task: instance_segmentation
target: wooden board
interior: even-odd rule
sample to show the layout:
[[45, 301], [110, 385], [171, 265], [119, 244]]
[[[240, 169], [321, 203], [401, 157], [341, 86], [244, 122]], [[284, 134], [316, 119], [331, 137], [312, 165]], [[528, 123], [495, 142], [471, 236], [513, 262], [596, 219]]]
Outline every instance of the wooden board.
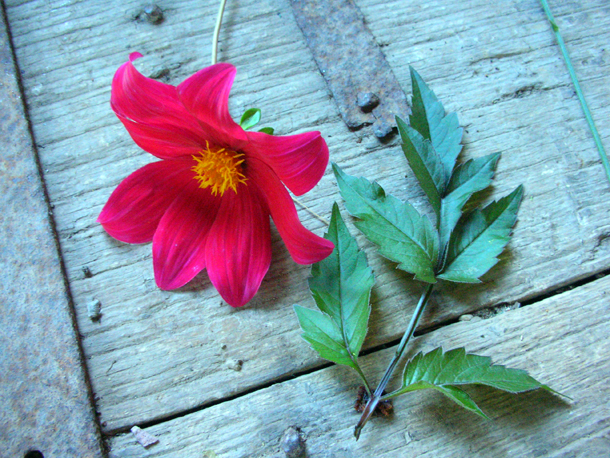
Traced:
[[[62, 2], [6, 0], [7, 11], [44, 174], [55, 213], [59, 237], [103, 429], [108, 433], [127, 430], [133, 424], [157, 421], [243, 393], [324, 364], [303, 345], [291, 304], [311, 305], [306, 286], [308, 268], [293, 264], [276, 232], [273, 236], [273, 265], [256, 298], [240, 311], [223, 304], [204, 274], [177, 292], [160, 292], [154, 284], [150, 245], [130, 246], [111, 240], [94, 220], [119, 180], [153, 159], [136, 147], [111, 111], [108, 104], [111, 76], [132, 50], [146, 54], [139, 65], [147, 75], [167, 70], [166, 80], [175, 84], [208, 64], [211, 32], [217, 1], [158, 2], [167, 17], [158, 27], [135, 19], [144, 4], [134, 1], [78, 1]], [[582, 113], [547, 22], [537, 1], [491, 3], [480, 0], [459, 5], [443, 0], [422, 5], [404, 1], [380, 2], [356, 1], [404, 89], [409, 92], [408, 64], [415, 66], [466, 129], [464, 158], [503, 151], [493, 196], [504, 195], [523, 181], [527, 190], [515, 236], [504, 261], [477, 288], [440, 288], [433, 298], [436, 306], [423, 325], [434, 325], [498, 303], [528, 300], [607, 269], [610, 264], [608, 187]], [[331, 158], [349, 172], [377, 180], [390, 192], [426, 211], [423, 198], [395, 140], [384, 145], [371, 135], [349, 131], [343, 123], [295, 23], [287, 0], [246, 0], [229, 3], [221, 36], [220, 60], [233, 62], [239, 70], [229, 106], [235, 118], [252, 105], [263, 109], [263, 121], [282, 135], [320, 129], [330, 145]], [[597, 120], [609, 119], [610, 103], [608, 62], [610, 18], [605, 0], [554, 5], [570, 50]], [[381, 258], [360, 238], [377, 276], [368, 349], [395, 340], [405, 327], [420, 287]], [[330, 170], [313, 192], [301, 199], [317, 213], [329, 215], [332, 201], [340, 199]], [[87, 316], [87, 306], [94, 298], [102, 301], [102, 320], [93, 323]], [[299, 211], [306, 226], [322, 235], [323, 225], [305, 211]], [[609, 124], [598, 122], [605, 143], [610, 135]], [[242, 371], [231, 370], [231, 360], [243, 360]], [[82, 273], [85, 266], [94, 274], [89, 278]]]
[[0, 17], [0, 105], [2, 109], [0, 120], [0, 269], [0, 457], [21, 457], [39, 453], [48, 458], [61, 458], [77, 455], [89, 458], [101, 458], [105, 456], [88, 386], [62, 270], [43, 184], [40, 179], [35, 149], [31, 137], [8, 31], [4, 19]]
[[[202, 456], [228, 457], [285, 457], [280, 448], [280, 437], [291, 426], [300, 427], [306, 439], [307, 456], [311, 458], [352, 457], [516, 457], [603, 457], [610, 452], [610, 406], [606, 401], [610, 393], [607, 379], [610, 356], [606, 350], [610, 344], [607, 328], [610, 312], [607, 306], [610, 276], [601, 280], [526, 307], [501, 314], [486, 320], [462, 322], [447, 326], [415, 340], [412, 354], [442, 346], [447, 350], [463, 346], [470, 352], [483, 355], [493, 355], [494, 362], [524, 369], [541, 381], [570, 397], [571, 402], [541, 391], [517, 395], [501, 393], [485, 388], [473, 388], [468, 391], [492, 420], [486, 421], [466, 411], [434, 392], [424, 391], [411, 393], [395, 399], [395, 414], [390, 418], [373, 418], [365, 428], [358, 443], [351, 434], [359, 416], [352, 408], [359, 379], [345, 368], [335, 366], [260, 390], [254, 393], [148, 428], [159, 440], [159, 444], [144, 450], [130, 434], [113, 438], [110, 457], [157, 457], [198, 458]], [[391, 348], [362, 358], [365, 374], [381, 374], [395, 349]]]

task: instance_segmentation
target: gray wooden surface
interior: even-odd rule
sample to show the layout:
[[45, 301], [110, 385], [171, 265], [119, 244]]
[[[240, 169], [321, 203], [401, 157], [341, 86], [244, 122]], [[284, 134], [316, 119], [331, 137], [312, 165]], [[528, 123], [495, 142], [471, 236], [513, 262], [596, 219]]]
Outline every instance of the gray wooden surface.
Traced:
[[[213, 441], [252, 440], [261, 454], [276, 446], [283, 424], [267, 430], [255, 422], [244, 432], [220, 421], [224, 407], [245, 416], [259, 410], [245, 404], [252, 398], [270, 413], [286, 407], [308, 432], [320, 421], [325, 429], [317, 456], [366, 456], [367, 450], [390, 457], [397, 446], [386, 437], [405, 436], [410, 401], [428, 399], [425, 395], [406, 401], [382, 440], [371, 439], [382, 431], [375, 426], [357, 446], [346, 433], [357, 418], [350, 410], [354, 384], [337, 383], [328, 389], [333, 402], [324, 408], [338, 416], [324, 419], [308, 397], [283, 397], [282, 393], [299, 392], [340, 369], [315, 370], [323, 364], [301, 339], [291, 304], [312, 305], [305, 283], [309, 268], [293, 264], [277, 233], [273, 232], [273, 264], [256, 298], [243, 309], [234, 309], [223, 303], [204, 274], [178, 292], [159, 291], [154, 284], [150, 245], [130, 246], [112, 240], [94, 220], [112, 191], [126, 175], [154, 159], [135, 145], [109, 108], [110, 80], [132, 50], [146, 55], [136, 64], [146, 74], [166, 72], [165, 81], [175, 84], [209, 63], [210, 42], [217, 1], [159, 1], [166, 20], [157, 26], [134, 19], [146, 4], [136, 1], [90, 1], [4, 0], [45, 180], [54, 210], [63, 255], [103, 431], [110, 435], [125, 432], [133, 425], [157, 424], [175, 448], [161, 456], [176, 456], [183, 437], [219, 436]], [[356, 0], [403, 89], [410, 94], [408, 65], [414, 66], [466, 128], [464, 158], [503, 152], [492, 197], [502, 195], [524, 182], [526, 193], [513, 241], [503, 260], [478, 287], [438, 288], [423, 327], [450, 322], [464, 314], [502, 303], [529, 301], [607, 270], [610, 265], [610, 190], [552, 32], [537, 1], [420, 2]], [[329, 144], [331, 159], [349, 172], [377, 180], [390, 192], [425, 211], [424, 199], [395, 140], [383, 145], [368, 131], [350, 132], [342, 121], [292, 15], [288, 0], [230, 0], [221, 34], [220, 60], [233, 62], [238, 70], [229, 105], [234, 118], [253, 105], [263, 110], [263, 124], [273, 126], [279, 135], [319, 129]], [[610, 104], [610, 6], [606, 0], [552, 3], [603, 139], [608, 145]], [[405, 328], [420, 287], [384, 260], [360, 237], [377, 277], [367, 349], [396, 340]], [[556, 336], [558, 314], [543, 322], [533, 306], [509, 313], [537, 332], [524, 335], [536, 357], [514, 359], [545, 382], [584, 387], [586, 400], [597, 390], [586, 383], [609, 371], [599, 351], [603, 340], [591, 341], [583, 366], [600, 357], [590, 376], [584, 371], [564, 375], [561, 354], [547, 360], [544, 373], [534, 371], [547, 355], [537, 335]], [[488, 405], [504, 404], [504, 420], [488, 441], [506, 447], [505, 438], [528, 434], [523, 424], [533, 411], [542, 430], [549, 414], [568, 424], [576, 412], [543, 394], [518, 398], [503, 396]], [[432, 396], [437, 407], [416, 412], [430, 438], [437, 427], [439, 441], [467, 445], [486, 424], [450, 409], [460, 430], [452, 430], [439, 412], [453, 408]], [[332, 200], [340, 200], [330, 169], [317, 187], [301, 199], [317, 213], [329, 216]], [[111, 442], [116, 455], [140, 456], [163, 453], [167, 444], [147, 450], [132, 446], [130, 436], [120, 436]], [[607, 429], [607, 412], [599, 411], [593, 433], [578, 428], [562, 437], [575, 447], [586, 434], [598, 437]], [[510, 343], [499, 340], [488, 354], [511, 365]], [[218, 432], [198, 428], [196, 418], [209, 416], [218, 411]], [[96, 298], [102, 305], [102, 320], [93, 323], [87, 316], [87, 305]], [[322, 235], [323, 224], [301, 209], [303, 224]], [[454, 343], [459, 341], [450, 325], [430, 334]], [[561, 456], [559, 446], [540, 444], [538, 456]], [[589, 294], [601, 294], [602, 283], [590, 283]], [[604, 301], [580, 301], [605, 312]], [[234, 359], [244, 360], [241, 372], [230, 368]], [[259, 390], [296, 374], [294, 381]], [[183, 456], [195, 456], [195, 438]], [[195, 414], [168, 422], [164, 420], [196, 410]], [[367, 358], [384, 364], [383, 352]]]
[[0, 118], [0, 251], [0, 401], [0, 457], [22, 457], [29, 452], [41, 452], [45, 458], [64, 458], [71, 456], [104, 457], [103, 448], [87, 383], [61, 267], [61, 261], [52, 229], [52, 216], [39, 175], [35, 150], [33, 146], [7, 28], [4, 19], [0, 13], [0, 104], [2, 111]]
[[[465, 411], [437, 393], [426, 391], [417, 392], [395, 399], [395, 416], [388, 418], [372, 418], [357, 443], [353, 438], [353, 428], [359, 416], [350, 406], [359, 379], [344, 368], [335, 366], [263, 389], [239, 398], [148, 428], [160, 440], [159, 444], [145, 452], [129, 433], [113, 439], [111, 457], [163, 457], [198, 458], [202, 456], [237, 457], [284, 457], [278, 442], [284, 431], [292, 425], [300, 426], [306, 439], [307, 449], [311, 457], [463, 457], [470, 456], [490, 458], [535, 457], [604, 457], [610, 449], [610, 406], [606, 401], [610, 393], [607, 377], [609, 336], [607, 330], [610, 311], [607, 306], [610, 278], [606, 278], [523, 308], [488, 319], [456, 323], [415, 340], [411, 354], [442, 346], [446, 349], [462, 346], [477, 354], [493, 355], [494, 362], [523, 368], [573, 399], [563, 401], [541, 391], [521, 395], [499, 394], [490, 389], [476, 388], [467, 390], [491, 419], [487, 421]], [[381, 373], [395, 349], [391, 348], [363, 357], [363, 370]]]

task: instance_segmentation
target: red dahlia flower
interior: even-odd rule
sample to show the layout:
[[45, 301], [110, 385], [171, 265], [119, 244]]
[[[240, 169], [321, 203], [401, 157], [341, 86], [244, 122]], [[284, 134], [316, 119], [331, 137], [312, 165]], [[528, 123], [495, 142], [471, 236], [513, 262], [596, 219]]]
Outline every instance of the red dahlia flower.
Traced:
[[231, 117], [228, 110], [228, 97], [236, 72], [232, 65], [225, 63], [215, 64], [196, 73], [176, 87], [144, 77], [132, 64], [142, 54], [132, 53], [129, 61], [118, 69], [112, 83], [111, 106], [137, 145], [161, 160], [144, 166], [123, 180], [109, 198], [98, 219], [108, 233], [118, 240], [129, 243], [153, 242], [153, 263], [156, 282], [160, 289], [175, 289], [185, 284], [205, 268], [211, 281], [226, 302], [235, 307], [244, 305], [255, 295], [270, 265], [271, 257], [269, 215], [272, 218], [294, 261], [300, 264], [310, 264], [322, 260], [332, 252], [333, 244], [304, 228], [300, 222], [293, 202], [284, 185], [297, 195], [305, 194], [321, 179], [328, 162], [328, 147], [318, 131], [283, 137], [244, 131]]

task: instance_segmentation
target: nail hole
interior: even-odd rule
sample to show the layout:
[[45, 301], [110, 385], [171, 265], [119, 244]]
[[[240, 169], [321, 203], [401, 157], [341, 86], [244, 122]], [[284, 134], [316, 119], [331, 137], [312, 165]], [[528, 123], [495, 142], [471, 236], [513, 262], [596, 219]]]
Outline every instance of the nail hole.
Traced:
[[33, 451], [28, 451], [24, 456], [24, 458], [44, 458], [44, 456], [40, 451], [36, 450], [31, 450]]

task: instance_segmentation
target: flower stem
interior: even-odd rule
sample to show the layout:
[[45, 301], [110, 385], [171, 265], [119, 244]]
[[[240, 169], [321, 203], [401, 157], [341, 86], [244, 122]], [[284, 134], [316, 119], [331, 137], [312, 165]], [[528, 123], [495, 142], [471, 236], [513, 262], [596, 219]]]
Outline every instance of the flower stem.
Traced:
[[431, 294], [434, 285], [430, 283], [420, 298], [407, 329], [404, 334], [392, 360], [391, 361], [380, 383], [374, 393], [369, 400], [355, 429], [354, 434], [357, 440], [362, 429], [374, 411], [382, 396], [384, 391], [412, 336], [424, 311]]
[[540, 0], [549, 22], [554, 32], [561, 51], [567, 66], [571, 79], [580, 102], [591, 132], [608, 179], [610, 183], [610, 166], [606, 153], [595, 125], [587, 103], [583, 94], [564, 41], [548, 4], [546, 0]]
[[213, 38], [212, 53], [211, 63], [213, 65], [217, 63], [217, 56], [218, 42], [221, 25], [224, 11], [227, 0], [221, 0], [216, 22], [214, 32]]

